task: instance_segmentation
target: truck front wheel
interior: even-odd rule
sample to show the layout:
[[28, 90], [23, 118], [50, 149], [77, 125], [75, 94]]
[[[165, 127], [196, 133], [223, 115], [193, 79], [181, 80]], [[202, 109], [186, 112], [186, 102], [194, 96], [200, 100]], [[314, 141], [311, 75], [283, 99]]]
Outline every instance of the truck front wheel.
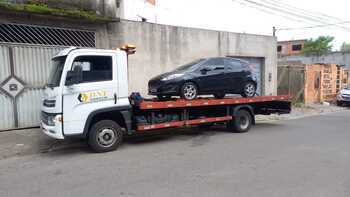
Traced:
[[111, 120], [103, 120], [97, 122], [91, 127], [88, 138], [89, 146], [95, 151], [100, 153], [101, 152], [106, 152], [111, 151], [117, 149], [120, 144], [122, 143], [123, 137], [123, 133], [121, 127], [115, 122]]
[[234, 114], [233, 118], [227, 125], [230, 130], [234, 132], [243, 133], [249, 131], [250, 128], [253, 122], [253, 120], [252, 115], [246, 110], [242, 109], [238, 111]]

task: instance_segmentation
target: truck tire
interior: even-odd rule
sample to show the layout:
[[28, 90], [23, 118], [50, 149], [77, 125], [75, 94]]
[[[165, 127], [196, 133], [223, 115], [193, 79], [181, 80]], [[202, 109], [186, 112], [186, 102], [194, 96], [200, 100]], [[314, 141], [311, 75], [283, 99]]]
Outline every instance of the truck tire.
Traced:
[[241, 133], [248, 132], [253, 122], [253, 118], [252, 115], [246, 110], [242, 109], [238, 111], [234, 114], [233, 118], [227, 125], [229, 130], [233, 132]]
[[88, 141], [89, 145], [94, 151], [99, 153], [104, 152], [113, 151], [111, 150], [116, 150], [123, 140], [123, 133], [121, 127], [115, 122], [111, 120], [103, 120], [96, 122], [91, 128], [88, 137]]

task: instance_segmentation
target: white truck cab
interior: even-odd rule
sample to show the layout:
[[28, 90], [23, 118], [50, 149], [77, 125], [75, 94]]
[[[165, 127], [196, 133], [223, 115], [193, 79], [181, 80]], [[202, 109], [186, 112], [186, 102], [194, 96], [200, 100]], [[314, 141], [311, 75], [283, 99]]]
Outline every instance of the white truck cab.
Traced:
[[[102, 117], [97, 115], [101, 113], [104, 119], [110, 111], [117, 110], [118, 114], [113, 114], [114, 117], [118, 116], [123, 116], [123, 125], [126, 122], [124, 118], [128, 119], [128, 113], [123, 114], [123, 110], [127, 112], [131, 107], [128, 99], [127, 58], [127, 51], [119, 50], [81, 49], [72, 47], [61, 51], [56, 56], [52, 58], [53, 67], [49, 79], [49, 81], [45, 88], [41, 109], [41, 126], [45, 134], [57, 139], [63, 139], [69, 136], [75, 136], [86, 137], [86, 133], [90, 126], [88, 123]], [[105, 130], [105, 144], [108, 145], [108, 140], [113, 137], [110, 131]]]

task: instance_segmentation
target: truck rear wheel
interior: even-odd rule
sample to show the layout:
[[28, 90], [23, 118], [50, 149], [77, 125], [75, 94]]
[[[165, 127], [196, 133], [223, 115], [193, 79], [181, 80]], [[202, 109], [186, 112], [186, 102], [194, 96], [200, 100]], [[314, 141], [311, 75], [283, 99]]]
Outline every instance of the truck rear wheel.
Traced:
[[111, 120], [104, 120], [96, 122], [92, 127], [91, 127], [88, 138], [88, 142], [90, 147], [95, 151], [100, 153], [101, 152], [106, 152], [111, 151], [117, 149], [120, 144], [122, 143], [123, 137], [123, 133], [121, 127], [115, 122]]
[[237, 112], [233, 117], [233, 118], [227, 125], [230, 130], [234, 132], [243, 133], [249, 131], [250, 128], [253, 122], [253, 120], [252, 115], [246, 110], [242, 109], [238, 111]]

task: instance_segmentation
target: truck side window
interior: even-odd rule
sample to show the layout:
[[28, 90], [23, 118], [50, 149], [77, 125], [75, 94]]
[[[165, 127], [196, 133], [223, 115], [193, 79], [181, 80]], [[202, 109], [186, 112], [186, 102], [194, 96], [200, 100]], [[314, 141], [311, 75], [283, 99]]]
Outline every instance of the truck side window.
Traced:
[[82, 83], [89, 82], [109, 81], [112, 80], [112, 57], [110, 56], [78, 56], [74, 61], [72, 67], [73, 71], [75, 66], [79, 65], [82, 67], [83, 71], [83, 79]]

